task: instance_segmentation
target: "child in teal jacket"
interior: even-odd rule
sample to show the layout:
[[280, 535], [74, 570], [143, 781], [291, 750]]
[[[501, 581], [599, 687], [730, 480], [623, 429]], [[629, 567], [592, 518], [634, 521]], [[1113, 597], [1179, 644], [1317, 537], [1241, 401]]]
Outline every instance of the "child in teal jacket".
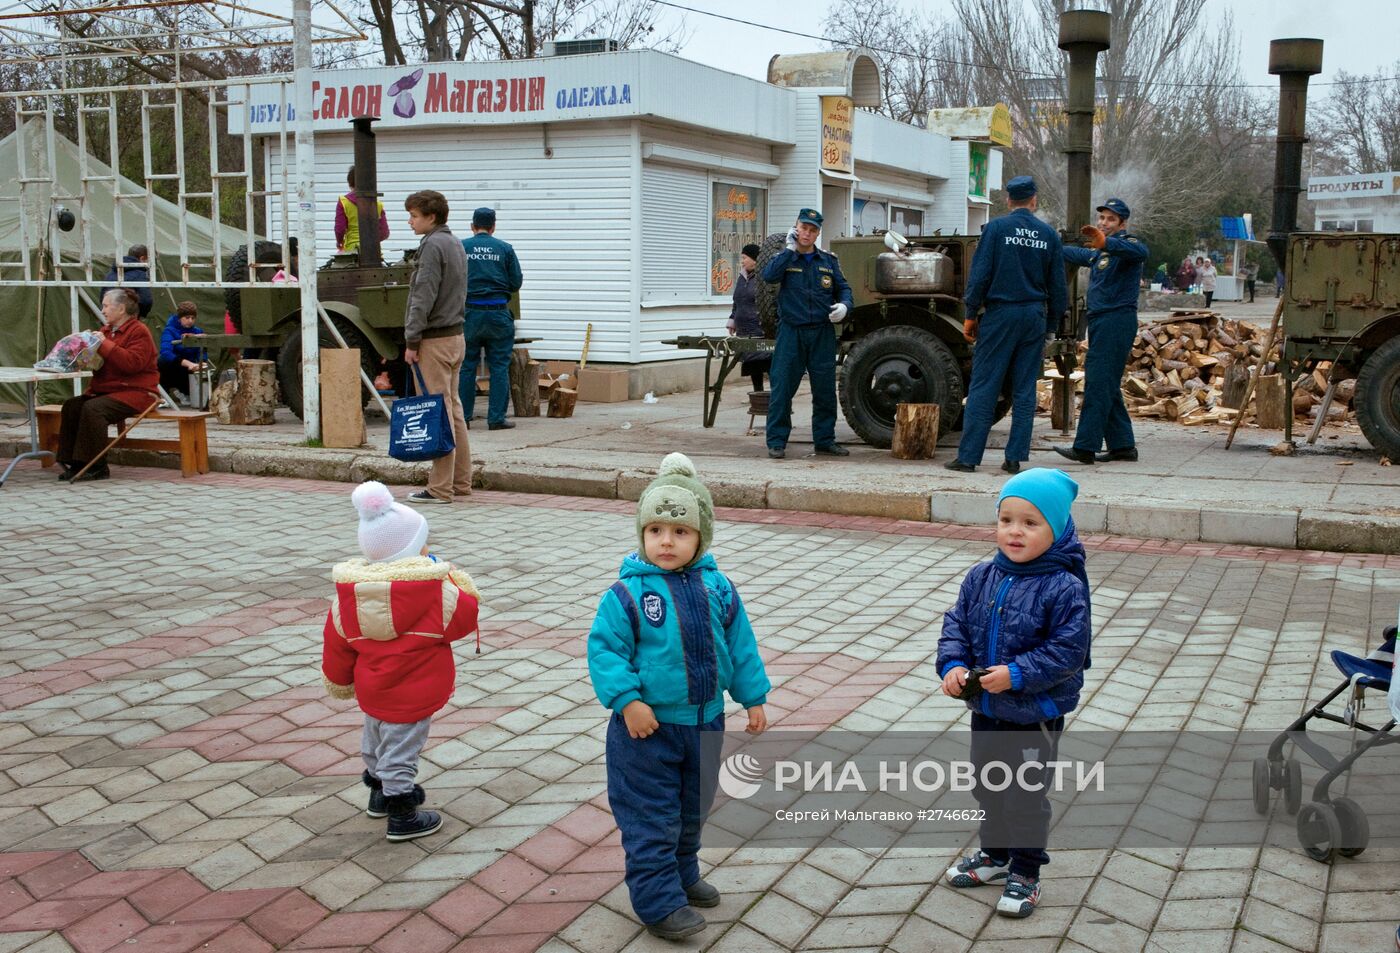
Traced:
[[725, 692], [748, 711], [747, 731], [756, 735], [767, 727], [764, 705], [770, 686], [745, 609], [734, 586], [719, 570], [708, 550], [713, 534], [713, 503], [689, 458], [675, 452], [664, 459], [659, 477], [643, 493], [636, 516], [641, 547], [623, 561], [619, 580], [603, 595], [587, 641], [590, 677], [599, 700], [613, 712], [607, 729], [606, 758], [609, 800], [626, 855], [626, 880], [634, 909], [651, 934], [675, 941], [704, 930], [707, 921], [692, 908], [717, 906], [720, 893], [700, 878], [698, 859], [701, 832], [716, 789], [723, 736]]

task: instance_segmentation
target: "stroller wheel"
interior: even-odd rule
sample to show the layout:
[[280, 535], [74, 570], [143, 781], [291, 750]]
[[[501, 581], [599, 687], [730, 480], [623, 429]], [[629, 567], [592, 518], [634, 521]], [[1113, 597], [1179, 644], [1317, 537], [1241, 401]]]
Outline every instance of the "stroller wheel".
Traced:
[[1285, 808], [1289, 815], [1298, 814], [1302, 801], [1302, 787], [1301, 766], [1297, 759], [1289, 758], [1284, 765], [1284, 782], [1283, 786]]
[[1366, 814], [1354, 800], [1346, 797], [1337, 797], [1332, 802], [1332, 806], [1336, 813], [1341, 827], [1341, 839], [1338, 853], [1345, 857], [1355, 857], [1365, 850], [1369, 840], [1369, 824]]
[[1254, 811], [1262, 816], [1268, 813], [1271, 798], [1270, 777], [1270, 771], [1267, 759], [1262, 756], [1253, 760], [1252, 790]]
[[1299, 811], [1296, 822], [1298, 836], [1301, 845], [1310, 858], [1324, 863], [1331, 863], [1343, 839], [1341, 824], [1336, 812], [1330, 804], [1319, 802], [1311, 802]]

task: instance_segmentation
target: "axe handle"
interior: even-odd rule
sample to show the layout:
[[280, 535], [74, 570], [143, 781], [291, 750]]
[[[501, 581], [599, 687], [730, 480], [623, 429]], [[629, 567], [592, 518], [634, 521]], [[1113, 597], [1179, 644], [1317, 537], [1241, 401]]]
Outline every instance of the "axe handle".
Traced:
[[[1239, 412], [1232, 421], [1225, 445], [1226, 450], [1230, 448], [1240, 423], [1247, 411], [1248, 404], [1253, 395], [1257, 379], [1272, 347], [1280, 322], [1284, 301], [1280, 294], [1258, 363], [1252, 367], [1243, 397], [1240, 403]], [[1292, 412], [1290, 407], [1288, 413]]]

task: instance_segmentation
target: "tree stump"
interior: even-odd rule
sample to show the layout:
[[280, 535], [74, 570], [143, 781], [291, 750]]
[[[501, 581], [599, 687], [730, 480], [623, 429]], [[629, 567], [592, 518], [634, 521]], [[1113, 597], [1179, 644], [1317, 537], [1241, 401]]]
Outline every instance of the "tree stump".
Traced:
[[211, 396], [211, 410], [217, 414], [220, 423], [235, 425], [270, 425], [274, 423], [274, 411], [278, 401], [278, 390], [276, 378], [276, 366], [273, 361], [248, 359], [237, 361], [235, 380], [220, 385]]
[[1264, 375], [1258, 379], [1254, 397], [1256, 415], [1255, 422], [1262, 429], [1283, 429], [1291, 411], [1287, 398], [1287, 388], [1282, 375]]
[[1055, 377], [1051, 382], [1050, 408], [1052, 427], [1066, 434], [1075, 427], [1075, 408], [1074, 381]]
[[577, 390], [560, 387], [552, 391], [549, 398], [547, 416], [551, 418], [567, 418], [572, 416], [577, 399]]
[[1225, 372], [1221, 393], [1220, 404], [1228, 408], [1240, 409], [1240, 404], [1243, 399], [1249, 376], [1249, 369], [1241, 361], [1230, 365]]
[[935, 453], [939, 429], [939, 404], [901, 403], [897, 405], [891, 453], [896, 459], [932, 459]]
[[512, 353], [509, 371], [510, 388], [516, 417], [539, 417], [540, 405], [538, 384], [539, 370], [539, 363], [531, 360], [527, 348], [515, 348]]

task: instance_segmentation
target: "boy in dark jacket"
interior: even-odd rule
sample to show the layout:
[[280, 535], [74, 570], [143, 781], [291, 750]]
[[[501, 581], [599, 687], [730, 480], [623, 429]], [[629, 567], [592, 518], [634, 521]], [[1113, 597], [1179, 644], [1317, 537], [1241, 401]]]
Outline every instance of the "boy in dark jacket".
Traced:
[[161, 386], [171, 393], [178, 392], [182, 394], [189, 388], [189, 375], [199, 369], [203, 356], [199, 348], [184, 347], [180, 342], [185, 334], [203, 334], [203, 330], [195, 326], [197, 307], [193, 301], [178, 301], [176, 312], [169, 317], [161, 338], [158, 360]]
[[589, 634], [587, 653], [590, 677], [598, 699], [613, 712], [606, 732], [607, 793], [625, 853], [625, 875], [632, 906], [652, 935], [676, 941], [704, 930], [707, 921], [693, 908], [718, 906], [721, 893], [701, 878], [698, 857], [701, 833], [718, 781], [720, 747], [723, 740], [725, 692], [747, 710], [747, 732], [758, 735], [767, 727], [764, 704], [770, 687], [748, 618], [736, 590], [707, 551], [713, 535], [713, 501], [687, 456], [673, 452], [662, 461], [661, 471], [639, 500], [637, 520], [640, 548], [624, 560], [619, 579], [603, 596]]
[[936, 661], [946, 695], [962, 699], [972, 669], [980, 673], [980, 691], [970, 691], [964, 701], [972, 712], [971, 758], [980, 779], [984, 763], [1005, 762], [1017, 780], [1002, 792], [975, 790], [984, 817], [979, 830], [980, 849], [947, 869], [946, 880], [957, 888], [1005, 881], [997, 912], [1010, 917], [1029, 917], [1040, 898], [1039, 868], [1050, 861], [1045, 849], [1052, 810], [1045, 792], [1047, 772], [1041, 767], [1018, 771], [1025, 762], [1055, 762], [1065, 715], [1076, 707], [1089, 659], [1091, 612], [1084, 551], [1069, 513], [1078, 487], [1063, 471], [1039, 468], [1020, 473], [1005, 483], [998, 501], [997, 555], [967, 572], [954, 608], [946, 613]]

